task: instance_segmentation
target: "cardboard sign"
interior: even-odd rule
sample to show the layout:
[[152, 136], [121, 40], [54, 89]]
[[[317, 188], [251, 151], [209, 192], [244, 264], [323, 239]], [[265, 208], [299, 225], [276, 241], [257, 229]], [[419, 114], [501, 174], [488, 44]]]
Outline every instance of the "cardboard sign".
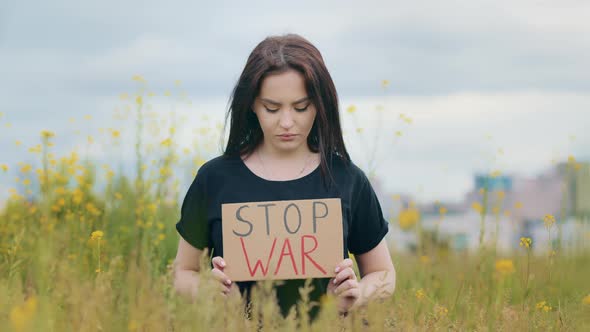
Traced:
[[222, 227], [224, 259], [227, 265], [224, 271], [232, 281], [271, 279], [291, 279], [333, 277], [335, 266], [343, 260], [343, 236], [341, 202], [340, 198], [295, 200], [222, 204]]

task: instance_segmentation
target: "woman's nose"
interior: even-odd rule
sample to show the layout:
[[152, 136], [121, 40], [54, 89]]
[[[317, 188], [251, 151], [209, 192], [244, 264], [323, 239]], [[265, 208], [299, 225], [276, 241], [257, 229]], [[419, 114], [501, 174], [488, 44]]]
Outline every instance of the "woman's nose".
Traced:
[[284, 128], [288, 128], [292, 127], [294, 122], [293, 120], [292, 111], [290, 110], [286, 110], [281, 113], [280, 122], [280, 126]]

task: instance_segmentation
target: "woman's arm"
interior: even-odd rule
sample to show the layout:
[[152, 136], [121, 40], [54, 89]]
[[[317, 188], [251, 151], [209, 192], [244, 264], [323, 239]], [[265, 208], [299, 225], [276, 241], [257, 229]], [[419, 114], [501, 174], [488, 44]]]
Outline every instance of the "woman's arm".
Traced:
[[[199, 289], [203, 280], [200, 275], [201, 271], [201, 260], [204, 251], [194, 247], [181, 237], [180, 238], [178, 251], [174, 264], [174, 287], [177, 293], [188, 298], [192, 303], [199, 294]], [[219, 292], [224, 296], [240, 294], [237, 285], [231, 281], [224, 273], [225, 263], [222, 257], [214, 257], [212, 261], [214, 269], [210, 270], [212, 278], [206, 280], [217, 280]]]
[[337, 274], [330, 282], [328, 286], [328, 292], [336, 295], [338, 300], [337, 305], [339, 312], [343, 313], [363, 305], [375, 298], [384, 298], [392, 295], [395, 288], [395, 270], [386, 243], [383, 239], [377, 246], [368, 252], [355, 256], [362, 279], [358, 282], [356, 274], [352, 267], [353, 263], [349, 257], [338, 264], [335, 271]]
[[355, 256], [361, 277], [359, 284], [360, 290], [360, 298], [355, 303], [353, 307], [357, 307], [365, 304], [373, 298], [383, 298], [391, 296], [395, 290], [396, 276], [395, 270], [386, 241], [382, 240], [376, 247], [366, 253]]
[[181, 237], [180, 238], [177, 254], [174, 263], [174, 287], [177, 293], [188, 298], [193, 302], [197, 295], [200, 282], [200, 278], [199, 274], [200, 268], [200, 261], [203, 251], [194, 247]]

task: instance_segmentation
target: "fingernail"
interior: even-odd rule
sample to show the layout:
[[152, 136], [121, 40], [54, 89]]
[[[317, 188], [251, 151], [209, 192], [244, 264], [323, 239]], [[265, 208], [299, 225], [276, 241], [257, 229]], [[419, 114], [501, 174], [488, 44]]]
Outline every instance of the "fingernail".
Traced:
[[227, 285], [231, 285], [231, 280], [227, 279], [226, 282]]
[[335, 272], [339, 272], [340, 268], [340, 266], [338, 266], [335, 268]]
[[221, 268], [222, 267], [225, 267], [225, 262], [222, 260], [220, 263]]
[[336, 284], [337, 283], [336, 279], [333, 279], [333, 284]]

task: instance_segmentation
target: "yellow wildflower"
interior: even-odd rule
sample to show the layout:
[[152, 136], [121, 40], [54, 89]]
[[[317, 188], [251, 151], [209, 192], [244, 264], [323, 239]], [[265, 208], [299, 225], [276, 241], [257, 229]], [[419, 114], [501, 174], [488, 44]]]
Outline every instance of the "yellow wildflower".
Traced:
[[421, 257], [420, 255], [420, 262], [425, 265], [427, 265], [430, 261], [430, 257], [426, 255], [422, 255]]
[[41, 136], [44, 138], [50, 138], [55, 136], [56, 135], [52, 132], [47, 130], [42, 130], [41, 132]]
[[421, 287], [420, 289], [418, 289], [415, 293], [416, 298], [419, 300], [423, 299], [426, 296], [424, 291]]
[[38, 302], [36, 296], [31, 296], [21, 305], [15, 307], [11, 310], [10, 317], [11, 322], [15, 331], [22, 331], [27, 330], [31, 321], [37, 310]]
[[532, 239], [527, 237], [521, 237], [520, 239], [520, 243], [519, 245], [526, 248], [530, 248], [530, 247], [532, 243]]
[[402, 136], [402, 132], [400, 131], [396, 131], [395, 134], [397, 137], [401, 137]]
[[492, 171], [490, 174], [491, 177], [493, 178], [497, 177], [501, 175], [501, 172], [498, 170], [494, 170], [496, 171]]
[[120, 132], [121, 131], [117, 130], [112, 129], [111, 132], [111, 134], [113, 138], [117, 138], [120, 137]]
[[169, 147], [172, 143], [172, 142], [171, 138], [168, 138], [164, 140], [161, 143], [162, 147], [163, 146]]
[[140, 75], [134, 75], [132, 78], [132, 80], [142, 83], [144, 83], [147, 81]]
[[40, 153], [42, 148], [40, 144], [38, 144], [33, 147], [29, 148], [29, 150], [28, 151], [32, 153]]
[[582, 304], [589, 305], [590, 305], [590, 294], [587, 295], [587, 296], [583, 298], [582, 302], [584, 303]]
[[442, 206], [439, 209], [439, 214], [441, 215], [445, 215], [447, 212], [447, 208]]
[[435, 310], [436, 315], [439, 317], [443, 317], [447, 315], [448, 313], [448, 309], [445, 307], [440, 305], [436, 305]]
[[91, 239], [94, 240], [98, 240], [96, 239], [100, 240], [103, 237], [104, 233], [102, 231], [98, 230], [97, 231], [93, 231], [91, 235]]
[[551, 311], [552, 307], [545, 301], [541, 301], [536, 304], [536, 309], [542, 311], [547, 312]]
[[413, 207], [409, 207], [409, 208], [401, 210], [398, 215], [398, 221], [399, 225], [402, 230], [407, 230], [411, 228], [417, 223], [420, 218], [420, 214], [419, 210]]
[[136, 98], [136, 102], [138, 105], [142, 105], [143, 101], [142, 96], [137, 96]]
[[128, 323], [128, 331], [135, 331], [137, 330], [139, 326], [137, 322], [138, 321], [132, 320], [131, 319]]
[[515, 209], [521, 209], [523, 205], [522, 202], [519, 201], [515, 203], [514, 206]]
[[493, 215], [498, 216], [500, 212], [500, 207], [498, 206], [494, 206], [493, 208], [492, 206], [492, 211]]
[[351, 114], [355, 112], [357, 108], [356, 107], [355, 105], [351, 105], [347, 108], [347, 112]]
[[502, 275], [506, 275], [511, 274], [515, 272], [515, 269], [513, 261], [509, 259], [500, 259], [496, 261], [495, 266], [496, 271]]
[[571, 164], [575, 164], [576, 162], [576, 160], [574, 156], [573, 155], [569, 155], [568, 158], [568, 163]]
[[90, 202], [86, 204], [86, 210], [90, 213], [96, 216], [100, 215], [100, 210], [94, 206], [91, 202]]
[[389, 80], [382, 80], [381, 84], [383, 88], [387, 88], [389, 86], [390, 82]]
[[4, 172], [8, 171], [9, 168], [8, 167], [6, 164], [1, 164], [0, 166], [0, 170], [1, 168]]
[[482, 212], [483, 214], [483, 206], [478, 202], [476, 202], [474, 201], [471, 206], [473, 210], [474, 209], [477, 212], [481, 214]]
[[546, 214], [543, 219], [544, 223], [546, 228], [550, 228], [555, 222], [555, 218], [554, 216], [550, 214]]
[[32, 170], [30, 169], [32, 168], [30, 164], [24, 164], [21, 168], [21, 172], [24, 173], [26, 173]]

